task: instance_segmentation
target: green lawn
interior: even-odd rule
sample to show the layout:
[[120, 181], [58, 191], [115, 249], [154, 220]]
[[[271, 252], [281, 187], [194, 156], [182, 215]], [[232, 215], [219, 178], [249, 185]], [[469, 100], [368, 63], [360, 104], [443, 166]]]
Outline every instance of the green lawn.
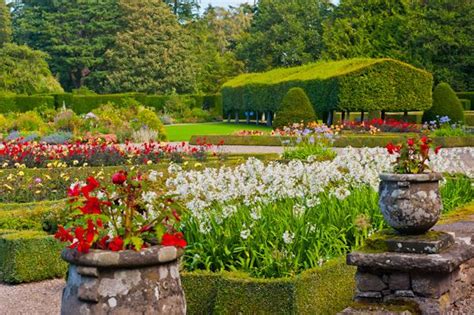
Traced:
[[168, 141], [189, 141], [192, 135], [230, 135], [237, 131], [244, 130], [253, 130], [270, 131], [271, 128], [261, 125], [258, 126], [254, 124], [253, 125], [218, 122], [219, 123], [201, 123], [191, 124], [169, 125], [165, 126], [166, 131], [168, 139]]

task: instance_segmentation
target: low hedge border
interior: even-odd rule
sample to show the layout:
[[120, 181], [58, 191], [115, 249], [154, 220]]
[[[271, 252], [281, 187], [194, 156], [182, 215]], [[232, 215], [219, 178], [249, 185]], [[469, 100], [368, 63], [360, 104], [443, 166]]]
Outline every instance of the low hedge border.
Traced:
[[5, 233], [0, 233], [0, 281], [11, 284], [39, 281], [52, 278], [63, 277], [67, 269], [67, 265], [60, 257], [60, 253], [65, 245], [59, 242], [51, 236], [41, 231], [21, 231], [13, 232], [8, 229]]
[[[229, 135], [225, 136], [213, 135], [196, 135], [191, 137], [190, 144], [197, 144], [197, 139], [206, 138], [207, 143], [213, 144], [217, 144], [223, 141], [225, 145], [262, 146], [281, 146], [283, 141], [288, 140], [290, 137], [264, 136], [241, 136]], [[388, 135], [344, 135], [337, 139], [334, 144], [334, 147], [347, 147], [349, 146], [358, 148], [363, 147], [385, 147], [390, 141], [395, 143], [404, 141], [411, 134], [396, 135], [390, 134]], [[447, 148], [456, 147], [465, 147], [474, 146], [474, 136], [467, 136], [463, 137], [433, 137], [434, 144]]]
[[252, 278], [245, 274], [234, 272], [224, 272], [220, 273], [202, 272], [182, 273], [182, 281], [186, 295], [188, 307], [188, 314], [334, 314], [348, 306], [351, 302], [355, 286], [354, 276], [356, 268], [347, 266], [343, 257], [328, 262], [321, 267], [308, 270], [294, 277], [275, 279], [258, 279]]
[[474, 110], [472, 111], [464, 111], [465, 123], [468, 126], [474, 126]]

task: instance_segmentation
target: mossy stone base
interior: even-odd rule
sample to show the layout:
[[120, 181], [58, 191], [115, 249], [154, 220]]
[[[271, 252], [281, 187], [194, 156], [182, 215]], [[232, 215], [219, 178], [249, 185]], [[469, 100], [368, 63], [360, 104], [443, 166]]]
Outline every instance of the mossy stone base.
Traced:
[[418, 235], [401, 235], [391, 231], [383, 231], [368, 240], [366, 248], [374, 250], [380, 249], [384, 251], [406, 253], [431, 254], [438, 254], [450, 246], [454, 243], [454, 237], [450, 234], [444, 232], [434, 231], [430, 231], [424, 234]]

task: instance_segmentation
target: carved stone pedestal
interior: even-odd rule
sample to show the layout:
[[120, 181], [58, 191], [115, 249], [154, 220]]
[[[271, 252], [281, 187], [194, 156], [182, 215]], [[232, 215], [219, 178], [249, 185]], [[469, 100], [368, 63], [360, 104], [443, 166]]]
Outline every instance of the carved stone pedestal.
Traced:
[[[415, 313], [428, 314], [447, 314], [452, 310], [455, 303], [474, 294], [474, 247], [469, 243], [454, 239], [451, 235], [441, 232], [430, 232], [422, 236], [398, 236], [391, 234], [379, 234], [368, 241], [368, 246], [347, 256], [347, 264], [357, 266], [356, 281], [357, 290], [354, 300], [361, 305], [398, 305], [402, 308], [400, 312], [394, 314], [411, 314]], [[352, 308], [345, 310], [342, 314], [360, 314]], [[375, 314], [392, 314], [388, 311]], [[403, 305], [408, 306], [403, 313]], [[364, 314], [373, 314], [368, 311]]]
[[65, 249], [61, 257], [70, 263], [69, 268], [67, 283], [63, 293], [61, 311], [62, 315], [122, 314], [126, 315], [141, 314], [159, 314], [182, 315], [186, 314], [186, 303], [178, 269], [178, 258], [183, 254], [183, 250], [172, 247], [155, 246], [138, 252], [129, 250], [117, 252], [92, 250], [87, 254], [80, 254], [75, 250]]

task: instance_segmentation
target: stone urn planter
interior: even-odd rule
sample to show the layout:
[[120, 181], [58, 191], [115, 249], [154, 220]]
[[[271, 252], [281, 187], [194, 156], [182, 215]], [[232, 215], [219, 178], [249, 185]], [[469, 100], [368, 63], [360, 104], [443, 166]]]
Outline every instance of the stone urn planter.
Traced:
[[439, 190], [439, 182], [442, 178], [441, 173], [425, 173], [421, 174], [380, 174], [381, 181], [379, 188], [379, 205], [386, 222], [397, 231], [402, 234], [420, 234], [424, 233], [434, 226], [438, 220], [442, 209], [442, 202]]
[[186, 303], [178, 268], [178, 258], [183, 255], [184, 250], [171, 246], [155, 246], [139, 251], [125, 250], [117, 252], [101, 250], [92, 250], [86, 254], [80, 253], [72, 249], [65, 249], [62, 253], [62, 258], [70, 264], [66, 286], [63, 292], [61, 311], [62, 315], [84, 314], [186, 314]]

